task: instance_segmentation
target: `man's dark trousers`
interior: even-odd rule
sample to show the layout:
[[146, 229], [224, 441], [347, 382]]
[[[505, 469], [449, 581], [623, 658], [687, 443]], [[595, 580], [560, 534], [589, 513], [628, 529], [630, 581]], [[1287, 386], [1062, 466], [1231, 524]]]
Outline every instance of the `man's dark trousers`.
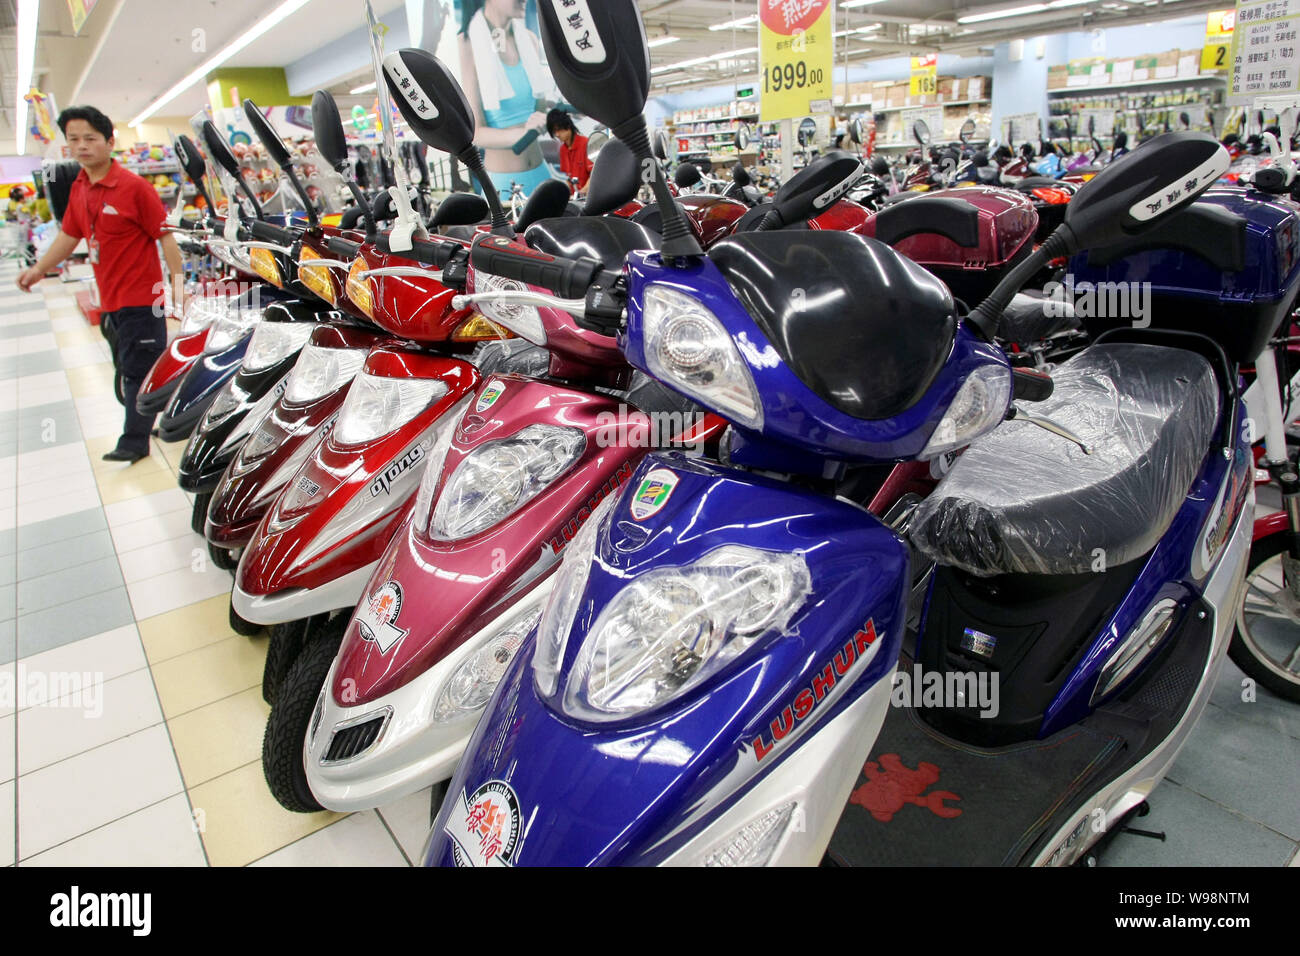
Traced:
[[124, 432], [117, 445], [117, 450], [148, 455], [150, 448], [150, 441], [155, 415], [142, 415], [136, 408], [137, 395], [143, 380], [167, 345], [166, 319], [150, 306], [120, 309], [101, 318], [101, 322], [111, 321], [114, 363], [122, 379], [125, 416]]

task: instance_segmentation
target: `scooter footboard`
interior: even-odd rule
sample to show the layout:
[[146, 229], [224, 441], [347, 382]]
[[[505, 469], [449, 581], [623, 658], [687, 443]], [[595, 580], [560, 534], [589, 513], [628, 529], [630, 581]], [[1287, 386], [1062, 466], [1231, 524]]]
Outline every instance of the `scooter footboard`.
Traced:
[[754, 475], [671, 455], [651, 455], [639, 466], [623, 492], [593, 516], [568, 549], [542, 622], [514, 658], [469, 743], [427, 848], [427, 865], [569, 865], [817, 862], [848, 794], [857, 766], [883, 720], [904, 626], [909, 562], [906, 546], [887, 528], [864, 510]]

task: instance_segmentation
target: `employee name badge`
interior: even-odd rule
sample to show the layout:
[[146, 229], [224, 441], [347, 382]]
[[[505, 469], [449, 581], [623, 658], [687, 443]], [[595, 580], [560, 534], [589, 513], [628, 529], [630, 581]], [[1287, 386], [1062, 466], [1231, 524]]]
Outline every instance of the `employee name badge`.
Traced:
[[93, 235], [88, 240], [88, 260], [90, 264], [95, 265], [99, 264], [100, 258], [100, 249], [98, 241]]

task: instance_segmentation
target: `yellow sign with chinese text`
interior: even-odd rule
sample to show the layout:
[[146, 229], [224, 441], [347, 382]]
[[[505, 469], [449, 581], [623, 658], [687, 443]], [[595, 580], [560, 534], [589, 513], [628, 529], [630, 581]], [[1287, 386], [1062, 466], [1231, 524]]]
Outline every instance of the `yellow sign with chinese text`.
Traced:
[[1206, 38], [1202, 53], [1200, 69], [1201, 73], [1226, 71], [1229, 64], [1229, 57], [1236, 17], [1236, 9], [1210, 11], [1207, 15]]
[[937, 53], [923, 56], [911, 56], [911, 70], [909, 88], [909, 95], [933, 95], [937, 93]]
[[761, 119], [765, 122], [802, 117], [818, 112], [829, 112], [831, 108], [833, 52], [832, 21], [832, 0], [758, 0], [760, 17]]

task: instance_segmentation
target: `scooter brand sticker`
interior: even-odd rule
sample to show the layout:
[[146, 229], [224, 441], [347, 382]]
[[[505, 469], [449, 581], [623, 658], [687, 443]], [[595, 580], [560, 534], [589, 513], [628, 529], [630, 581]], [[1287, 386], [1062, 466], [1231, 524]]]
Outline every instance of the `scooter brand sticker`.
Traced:
[[489, 780], [469, 795], [463, 790], [443, 829], [452, 840], [452, 851], [455, 864], [460, 867], [511, 866], [521, 837], [521, 816], [517, 797], [510, 784], [500, 780]]
[[475, 408], [475, 412], [482, 412], [492, 407], [504, 392], [505, 388], [504, 383], [492, 378], [484, 389], [476, 403]]
[[679, 480], [675, 472], [664, 468], [655, 468], [649, 472], [639, 485], [632, 497], [630, 508], [633, 519], [639, 522], [657, 514], [665, 505]]
[[435, 120], [439, 115], [439, 110], [414, 78], [402, 59], [400, 51], [390, 53], [384, 58], [383, 67], [393, 84], [420, 118], [426, 120]]
[[606, 54], [602, 39], [594, 24], [587, 0], [550, 0], [561, 27], [570, 52], [579, 63], [600, 64], [606, 60]]
[[960, 644], [962, 649], [981, 657], [990, 658], [996, 648], [997, 638], [970, 628], [965, 628]]
[[376, 497], [383, 493], [390, 493], [392, 485], [398, 478], [424, 458], [425, 452], [423, 445], [416, 445], [386, 469], [383, 473], [373, 480], [370, 486], [371, 497]]
[[402, 640], [409, 631], [396, 625], [402, 607], [403, 595], [400, 584], [394, 580], [390, 580], [374, 593], [357, 619], [362, 638], [376, 644], [382, 654], [386, 654]]

